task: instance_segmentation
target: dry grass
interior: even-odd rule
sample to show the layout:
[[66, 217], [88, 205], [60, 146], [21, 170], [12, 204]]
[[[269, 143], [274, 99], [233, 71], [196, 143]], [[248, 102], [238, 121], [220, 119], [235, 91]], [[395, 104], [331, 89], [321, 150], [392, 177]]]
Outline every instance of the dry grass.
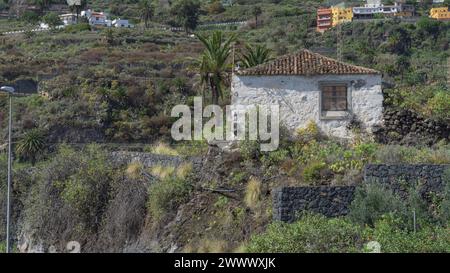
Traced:
[[168, 177], [175, 173], [175, 167], [173, 166], [166, 166], [158, 165], [156, 166], [155, 166], [150, 169], [150, 173], [155, 176], [159, 177], [161, 179], [167, 178]]
[[246, 253], [246, 245], [247, 244], [243, 243], [241, 244], [232, 251], [234, 253]]
[[133, 179], [137, 179], [141, 176], [143, 168], [142, 164], [140, 162], [132, 161], [128, 166], [126, 170], [126, 174], [128, 178]]
[[201, 239], [201, 240], [194, 244], [190, 244], [188, 245], [184, 248], [184, 252], [189, 253], [222, 253], [227, 252], [228, 244], [225, 240], [221, 240]]
[[173, 166], [169, 166], [157, 165], [153, 167], [150, 168], [150, 173], [155, 176], [159, 177], [160, 179], [164, 179], [170, 177], [174, 175], [178, 178], [183, 180], [187, 178], [188, 175], [192, 172], [193, 168], [192, 164], [190, 163], [184, 163], [177, 167]]
[[168, 144], [161, 142], [156, 145], [157, 146], [152, 146], [150, 150], [152, 153], [157, 154], [163, 155], [178, 156], [179, 154], [175, 149], [171, 148]]
[[182, 179], [186, 179], [187, 176], [192, 172], [193, 168], [192, 164], [190, 163], [185, 163], [181, 165], [177, 168], [176, 174], [178, 178]]
[[251, 178], [248, 182], [246, 189], [245, 194], [244, 202], [248, 207], [253, 209], [257, 207], [259, 203], [261, 195], [261, 181], [256, 178]]

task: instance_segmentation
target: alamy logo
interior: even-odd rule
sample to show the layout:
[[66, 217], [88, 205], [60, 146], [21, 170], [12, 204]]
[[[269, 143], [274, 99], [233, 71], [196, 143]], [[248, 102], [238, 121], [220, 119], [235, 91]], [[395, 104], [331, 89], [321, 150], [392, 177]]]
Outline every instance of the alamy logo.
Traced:
[[[229, 105], [225, 107], [225, 116], [221, 107], [217, 105], [208, 105], [203, 110], [202, 97], [194, 97], [194, 111], [193, 115], [190, 107], [186, 105], [176, 105], [171, 112], [171, 117], [180, 117], [173, 125], [171, 129], [172, 138], [177, 141], [188, 140], [226, 141], [232, 142], [246, 140], [261, 141], [261, 151], [273, 151], [277, 149], [279, 144], [279, 105]], [[204, 118], [210, 118], [206, 123], [202, 122]]]

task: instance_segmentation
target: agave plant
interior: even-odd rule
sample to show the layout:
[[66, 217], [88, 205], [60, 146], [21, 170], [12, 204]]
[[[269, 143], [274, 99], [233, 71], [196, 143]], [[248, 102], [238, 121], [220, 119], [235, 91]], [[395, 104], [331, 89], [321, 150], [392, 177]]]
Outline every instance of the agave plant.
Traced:
[[223, 88], [227, 75], [227, 71], [232, 67], [228, 60], [231, 54], [232, 48], [232, 43], [236, 40], [236, 36], [232, 35], [227, 38], [225, 36], [221, 31], [216, 31], [210, 36], [203, 36], [197, 33], [196, 35], [206, 48], [200, 58], [200, 71], [202, 84], [211, 90], [212, 96], [212, 103], [218, 104], [219, 96], [223, 98]]
[[18, 143], [16, 151], [22, 159], [30, 160], [34, 166], [37, 156], [44, 150], [45, 146], [45, 136], [43, 132], [39, 129], [32, 129], [24, 135], [22, 139]]
[[271, 50], [266, 47], [263, 45], [257, 45], [254, 47], [249, 46], [251, 45], [246, 45], [245, 48], [246, 48], [246, 52], [242, 54], [241, 55], [240, 59], [241, 65], [245, 68], [253, 67], [267, 62], [271, 60], [272, 59], [271, 54]]

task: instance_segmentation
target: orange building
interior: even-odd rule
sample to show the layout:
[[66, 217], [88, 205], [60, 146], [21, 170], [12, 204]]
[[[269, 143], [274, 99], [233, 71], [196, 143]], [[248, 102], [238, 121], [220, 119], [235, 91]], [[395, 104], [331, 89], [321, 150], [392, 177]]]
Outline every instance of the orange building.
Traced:
[[450, 12], [448, 7], [438, 7], [436, 8], [431, 8], [430, 13], [430, 17], [439, 20], [446, 21], [450, 20]]
[[323, 32], [332, 27], [332, 9], [330, 8], [319, 8], [317, 11], [317, 31], [319, 32]]

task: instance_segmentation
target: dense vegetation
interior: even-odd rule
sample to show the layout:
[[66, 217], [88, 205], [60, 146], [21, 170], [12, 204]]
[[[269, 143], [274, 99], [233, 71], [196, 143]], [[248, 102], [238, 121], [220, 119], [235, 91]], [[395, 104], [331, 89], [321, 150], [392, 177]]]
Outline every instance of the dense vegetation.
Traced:
[[[447, 172], [446, 182], [447, 188], [434, 210], [429, 208], [414, 192], [414, 188], [410, 189], [410, 196], [405, 199], [400, 199], [389, 190], [378, 184], [367, 184], [359, 188], [352, 204], [349, 216], [340, 218], [328, 219], [324, 216], [308, 214], [302, 215], [298, 221], [292, 224], [278, 223], [271, 223], [266, 232], [252, 237], [246, 251], [255, 252], [370, 252], [376, 251], [388, 252], [450, 252], [449, 218], [450, 200], [450, 172]], [[374, 249], [373, 240], [379, 244], [380, 249]], [[417, 224], [413, 220], [413, 210], [417, 218]]]
[[[315, 32], [315, 11], [322, 1], [266, 0], [237, 0], [233, 6], [224, 6], [218, 1], [177, 1], [171, 6], [168, 1], [129, 1], [88, 1], [89, 7], [110, 12], [112, 16], [132, 19], [137, 26], [131, 29], [108, 29], [91, 27], [84, 22], [62, 29], [36, 33], [28, 31], [21, 35], [0, 35], [0, 84], [8, 84], [20, 79], [38, 81], [40, 94], [14, 98], [14, 230], [41, 239], [44, 249], [53, 244], [63, 249], [66, 242], [76, 238], [81, 242], [85, 251], [194, 251], [207, 252], [228, 251], [351, 252], [368, 251], [365, 247], [369, 240], [381, 242], [383, 252], [419, 251], [430, 252], [448, 251], [450, 243], [448, 235], [448, 192], [434, 207], [440, 210], [423, 209], [416, 234], [411, 230], [410, 211], [418, 206], [410, 200], [400, 200], [383, 188], [361, 188], [350, 215], [344, 218], [332, 219], [307, 214], [294, 224], [271, 223], [270, 189], [284, 185], [343, 185], [361, 183], [361, 171], [366, 163], [450, 163], [448, 139], [429, 147], [417, 142], [415, 146], [387, 145], [379, 144], [355, 129], [356, 139], [348, 144], [321, 135], [313, 121], [293, 137], [283, 132], [280, 149], [269, 153], [259, 151], [257, 142], [242, 142], [237, 153], [217, 154], [204, 143], [173, 143], [169, 137], [172, 120], [169, 116], [172, 106], [180, 103], [192, 105], [194, 96], [202, 95], [223, 105], [229, 103], [229, 77], [234, 43], [236, 60], [242, 66], [254, 66], [277, 56], [305, 48], [336, 58], [337, 46], [341, 47], [343, 61], [378, 69], [383, 73], [386, 106], [413, 110], [421, 115], [449, 123], [450, 116], [450, 98], [445, 67], [450, 56], [450, 23], [422, 18], [416, 23], [387, 20], [349, 23], [322, 34]], [[192, 165], [146, 167], [137, 162], [118, 166], [111, 161], [108, 152], [119, 149], [131, 149], [174, 156], [201, 156], [207, 162], [201, 172], [192, 173]], [[32, 27], [42, 20], [54, 21], [54, 17], [44, 5], [41, 10], [25, 12], [16, 19], [0, 19], [0, 32]], [[0, 94], [0, 139], [6, 139], [7, 96]], [[0, 180], [6, 180], [6, 156], [0, 140]], [[248, 25], [213, 26], [205, 23], [248, 20]], [[181, 27], [183, 31], [171, 31], [162, 27], [167, 25]], [[419, 14], [426, 14], [428, 7], [418, 5]], [[0, 242], [4, 237], [4, 224], [0, 223]], [[0, 10], [12, 8], [0, 0]], [[0, 206], [5, 207], [4, 194], [0, 194]], [[5, 184], [0, 183], [0, 192], [5, 193]], [[47, 4], [54, 1], [34, 1]]]

